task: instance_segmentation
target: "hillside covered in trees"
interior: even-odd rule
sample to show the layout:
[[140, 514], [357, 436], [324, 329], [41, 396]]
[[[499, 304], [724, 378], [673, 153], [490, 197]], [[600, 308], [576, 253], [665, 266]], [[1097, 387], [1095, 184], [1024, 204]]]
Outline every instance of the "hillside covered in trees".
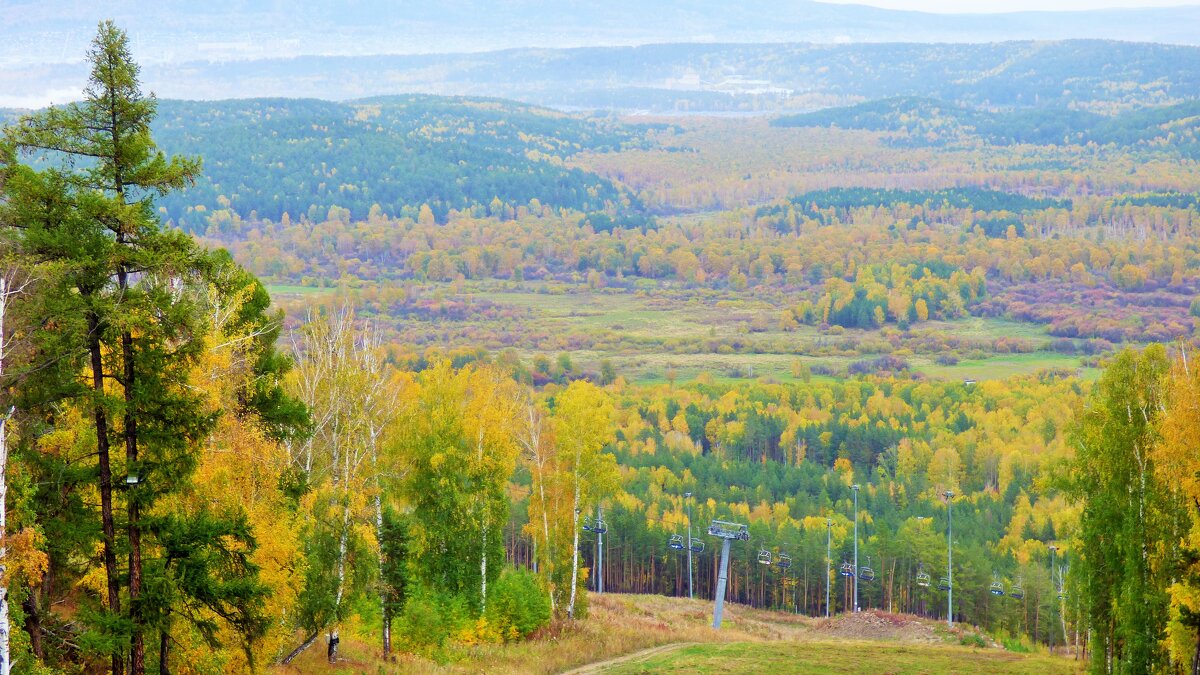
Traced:
[[[505, 101], [417, 96], [356, 100], [158, 101], [143, 92], [126, 33], [106, 22], [93, 43], [86, 100], [21, 116], [0, 135], [0, 506], [0, 652], [35, 670], [231, 672], [323, 660], [338, 668], [341, 640], [367, 646], [384, 663], [417, 671], [577, 639], [599, 592], [715, 596], [720, 542], [705, 529], [714, 518], [740, 526], [727, 577], [730, 601], [815, 617], [872, 608], [978, 627], [952, 634], [969, 644], [1089, 659], [1095, 670], [1174, 670], [1200, 657], [1195, 363], [1200, 315], [1200, 164], [1188, 154], [1193, 106], [1181, 89], [1145, 89], [1100, 100], [1082, 92], [1061, 136], [1021, 112], [978, 112], [969, 101], [893, 100], [776, 124], [762, 118], [611, 119], [572, 115]], [[1168, 48], [1101, 46], [1152, 74]], [[879, 69], [917, 45], [861, 46]], [[960, 52], [1012, 57], [1012, 45], [977, 45]], [[1054, 44], [1044, 46], [1047, 81], [1054, 81]]]
[[776, 118], [772, 123], [784, 127], [834, 127], [898, 133], [897, 142], [914, 145], [940, 145], [977, 139], [991, 144], [1080, 145], [1090, 144], [1171, 149], [1189, 160], [1200, 156], [1200, 102], [1192, 101], [1107, 115], [1078, 110], [1051, 108], [1022, 109], [1009, 112], [992, 112], [964, 107], [933, 99], [905, 97], [882, 99], [856, 105]]
[[292, 218], [325, 219], [332, 207], [346, 211], [347, 217], [364, 220], [369, 214], [421, 218], [420, 206], [427, 207], [435, 219], [444, 220], [450, 208], [498, 215], [535, 200], [549, 207], [591, 212], [638, 207], [610, 181], [578, 169], [564, 167], [562, 161], [581, 151], [611, 151], [639, 142], [635, 131], [618, 124], [566, 116], [552, 111], [493, 100], [410, 96], [366, 100], [347, 104], [310, 100], [254, 100], [211, 103], [164, 101], [154, 131], [174, 151], [205, 156], [205, 174], [192, 186], [159, 202], [165, 216], [184, 229], [195, 229], [207, 223], [206, 211], [228, 207], [240, 213], [279, 221], [285, 212]]

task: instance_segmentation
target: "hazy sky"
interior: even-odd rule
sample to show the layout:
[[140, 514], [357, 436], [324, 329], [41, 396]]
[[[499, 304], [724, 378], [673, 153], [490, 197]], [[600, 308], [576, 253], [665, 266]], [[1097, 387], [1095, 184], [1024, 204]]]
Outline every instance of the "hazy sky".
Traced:
[[844, 4], [860, 4], [886, 8], [934, 12], [953, 12], [957, 13], [978, 12], [996, 12], [1038, 10], [1080, 10], [1119, 7], [1155, 7], [1193, 5], [1200, 3], [1187, 0], [821, 0], [825, 2]]

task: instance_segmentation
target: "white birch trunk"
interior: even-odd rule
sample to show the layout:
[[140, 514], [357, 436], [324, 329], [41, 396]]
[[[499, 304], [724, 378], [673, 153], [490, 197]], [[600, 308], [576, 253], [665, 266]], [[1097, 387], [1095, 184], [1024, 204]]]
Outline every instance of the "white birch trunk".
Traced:
[[[482, 510], [481, 517], [481, 613], [486, 609], [487, 575], [487, 544], [489, 524], [488, 520], [487, 501], [485, 499], [480, 501]], [[481, 425], [477, 437], [477, 465], [482, 466], [484, 455], [484, 430]]]
[[[9, 675], [11, 667], [10, 654], [10, 619], [8, 597], [8, 590], [6, 533], [7, 461], [8, 457], [7, 440], [7, 423], [14, 409], [0, 410], [0, 675]], [[9, 297], [14, 293], [6, 276], [0, 274], [0, 380], [3, 376], [8, 347], [5, 320]]]
[[576, 476], [573, 510], [573, 543], [571, 584], [570, 597], [567, 614], [570, 619], [574, 619], [574, 611], [576, 599], [579, 561], [579, 519], [580, 511], [579, 507], [580, 497], [580, 486], [578, 476]]
[[481, 544], [482, 548], [481, 555], [481, 615], [486, 609], [487, 587], [487, 565], [488, 567], [487, 553], [488, 526], [486, 522], [486, 513], [485, 516], [485, 522], [482, 529]]

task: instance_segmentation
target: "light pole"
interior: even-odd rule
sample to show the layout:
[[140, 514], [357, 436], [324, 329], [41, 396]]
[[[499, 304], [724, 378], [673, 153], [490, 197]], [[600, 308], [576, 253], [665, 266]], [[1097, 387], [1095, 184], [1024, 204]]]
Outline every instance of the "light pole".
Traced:
[[690, 500], [692, 496], [691, 491], [684, 494], [687, 506], [687, 522], [688, 530], [687, 549], [689, 599], [694, 599], [693, 586], [692, 536], [691, 515], [691, 505]]
[[1050, 580], [1052, 588], [1052, 605], [1050, 618], [1049, 645], [1049, 650], [1052, 655], [1054, 652], [1054, 635], [1055, 631], [1054, 614], [1054, 610], [1057, 605], [1056, 595], [1057, 591], [1057, 586], [1054, 579], [1055, 568], [1055, 564], [1054, 560], [1057, 547], [1053, 545], [1049, 545], [1050, 557]]
[[947, 500], [948, 531], [947, 538], [947, 553], [948, 559], [947, 566], [948, 594], [948, 607], [947, 626], [953, 626], [953, 589], [952, 566], [952, 498], [954, 495], [953, 491], [948, 490], [943, 493]]
[[827, 558], [826, 581], [826, 595], [825, 600], [826, 618], [830, 618], [830, 590], [831, 568], [831, 532], [832, 520], [827, 517]]
[[598, 545], [597, 568], [598, 574], [597, 578], [598, 586], [597, 594], [603, 594], [604, 590], [603, 545], [603, 536], [607, 529], [603, 519], [603, 510], [602, 506], [597, 506], [598, 510], [596, 531], [598, 535]]
[[860, 486], [854, 483], [851, 487], [854, 494], [854, 551], [853, 612], [859, 612], [858, 579], [859, 574], [858, 557], [858, 515], [857, 499]]

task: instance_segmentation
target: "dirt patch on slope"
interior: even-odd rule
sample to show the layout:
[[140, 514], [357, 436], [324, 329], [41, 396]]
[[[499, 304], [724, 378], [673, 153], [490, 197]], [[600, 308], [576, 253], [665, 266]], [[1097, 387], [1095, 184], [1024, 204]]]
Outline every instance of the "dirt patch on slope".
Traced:
[[854, 614], [843, 614], [818, 623], [814, 629], [814, 635], [845, 639], [878, 640], [891, 640], [920, 643], [940, 643], [944, 642], [929, 623], [913, 616], [893, 614], [877, 610], [867, 610]]

